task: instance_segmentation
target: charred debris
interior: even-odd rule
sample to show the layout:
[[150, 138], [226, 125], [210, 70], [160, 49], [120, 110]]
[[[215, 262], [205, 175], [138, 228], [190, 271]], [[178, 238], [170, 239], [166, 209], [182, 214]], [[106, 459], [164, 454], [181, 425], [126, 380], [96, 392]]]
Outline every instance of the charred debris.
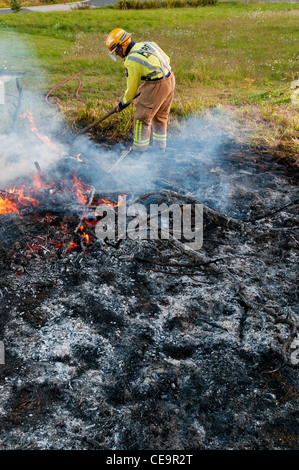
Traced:
[[[0, 278], [1, 338], [5, 346], [5, 364], [0, 365], [0, 440], [2, 449], [169, 449], [295, 449], [298, 444], [297, 404], [298, 394], [298, 356], [296, 352], [298, 320], [298, 170], [277, 161], [263, 149], [252, 149], [227, 140], [218, 147], [216, 158], [210, 159], [197, 148], [176, 148], [157, 160], [159, 168], [148, 182], [148, 166], [143, 166], [142, 187], [135, 188], [135, 176], [124, 188], [122, 179], [123, 165], [133, 165], [127, 158], [109, 175], [87, 156], [62, 159], [46, 174], [36, 161], [33, 179], [19, 178], [13, 187], [1, 189]], [[173, 238], [154, 240], [131, 239], [100, 240], [95, 236], [96, 208], [103, 200], [117, 208], [122, 197], [130, 205], [139, 201], [146, 206], [152, 204], [203, 204], [203, 247], [199, 250], [189, 249], [184, 241]], [[95, 186], [94, 171], [96, 166], [99, 186]], [[101, 187], [101, 174], [106, 185]]]

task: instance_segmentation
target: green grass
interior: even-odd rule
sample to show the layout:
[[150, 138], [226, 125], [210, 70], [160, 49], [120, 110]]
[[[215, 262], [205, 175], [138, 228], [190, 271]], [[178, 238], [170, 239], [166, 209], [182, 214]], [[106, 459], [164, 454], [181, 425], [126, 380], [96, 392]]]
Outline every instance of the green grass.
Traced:
[[[239, 126], [252, 124], [255, 138], [274, 148], [294, 154], [298, 151], [298, 109], [291, 102], [290, 84], [292, 77], [289, 71], [298, 54], [299, 32], [299, 3], [236, 3], [230, 2], [213, 6], [177, 8], [160, 9], [136, 10], [119, 10], [111, 7], [89, 10], [77, 10], [61, 13], [27, 13], [0, 16], [0, 42], [10, 41], [9, 54], [30, 56], [30, 60], [20, 59], [18, 67], [22, 66], [28, 73], [22, 82], [24, 88], [34, 88], [45, 94], [54, 86], [73, 74], [85, 70], [80, 76], [83, 84], [79, 95], [86, 103], [77, 100], [74, 95], [79, 83], [75, 77], [51, 93], [51, 100], [55, 102], [72, 128], [86, 125], [98, 118], [117, 103], [122, 97], [125, 87], [122, 62], [116, 64], [109, 60], [104, 43], [107, 34], [115, 27], [121, 27], [133, 33], [133, 38], [139, 40], [155, 40], [170, 56], [177, 83], [176, 93], [172, 108], [170, 127], [179, 119], [191, 113], [202, 113], [206, 110], [219, 105], [234, 111]], [[101, 124], [102, 132], [109, 137], [122, 138], [128, 133], [133, 116], [133, 107]], [[299, 60], [293, 70], [294, 78], [298, 78]], [[17, 38], [15, 50], [9, 38]]]

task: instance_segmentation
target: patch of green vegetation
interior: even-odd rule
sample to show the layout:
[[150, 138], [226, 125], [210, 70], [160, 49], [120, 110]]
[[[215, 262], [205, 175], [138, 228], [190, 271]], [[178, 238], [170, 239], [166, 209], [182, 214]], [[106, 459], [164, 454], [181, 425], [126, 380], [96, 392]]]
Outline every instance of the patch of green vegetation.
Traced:
[[176, 8], [189, 7], [187, 6], [193, 7], [209, 5], [216, 5], [218, 0], [118, 0], [115, 7], [117, 9], [125, 10], [134, 9], [146, 9], [169, 8]]

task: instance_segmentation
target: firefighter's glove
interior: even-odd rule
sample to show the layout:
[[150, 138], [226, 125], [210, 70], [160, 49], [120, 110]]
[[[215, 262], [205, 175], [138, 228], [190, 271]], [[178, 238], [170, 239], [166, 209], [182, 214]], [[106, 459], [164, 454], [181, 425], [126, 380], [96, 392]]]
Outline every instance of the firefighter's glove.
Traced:
[[118, 105], [114, 107], [114, 110], [118, 113], [122, 111], [124, 109], [120, 107], [118, 103]]

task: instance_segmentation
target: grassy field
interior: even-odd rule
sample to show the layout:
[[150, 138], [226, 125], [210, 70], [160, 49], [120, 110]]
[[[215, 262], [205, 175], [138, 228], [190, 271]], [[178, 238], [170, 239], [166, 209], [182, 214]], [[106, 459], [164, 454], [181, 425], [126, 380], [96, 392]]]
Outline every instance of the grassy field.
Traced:
[[[259, 143], [285, 155], [295, 156], [299, 154], [299, 107], [291, 102], [291, 82], [299, 77], [299, 60], [289, 72], [298, 55], [299, 31], [299, 3], [236, 3], [232, 2], [203, 7], [139, 10], [119, 10], [110, 7], [88, 10], [77, 10], [66, 12], [13, 14], [0, 16], [0, 46], [8, 41], [10, 45], [0, 56], [0, 61], [5, 59], [6, 66], [15, 66], [17, 60], [7, 55], [22, 55], [31, 59], [19, 59], [17, 65], [28, 72], [21, 81], [24, 88], [38, 90], [45, 95], [54, 87], [72, 75], [81, 72], [79, 76], [82, 81], [79, 97], [85, 102], [76, 99], [75, 94], [78, 87], [78, 78], [74, 77], [52, 91], [49, 99], [61, 110], [73, 131], [92, 122], [109, 110], [121, 99], [125, 88], [125, 79], [121, 62], [115, 64], [108, 58], [104, 42], [111, 29], [121, 27], [131, 32], [135, 40], [154, 40], [169, 54], [177, 82], [176, 93], [171, 112], [170, 130], [175, 128], [182, 117], [194, 113], [203, 113], [216, 107], [229, 110], [240, 129], [251, 128], [250, 141], [253, 145]], [[104, 122], [98, 130], [110, 139], [123, 139], [130, 134], [134, 109], [132, 105], [123, 112]]]

